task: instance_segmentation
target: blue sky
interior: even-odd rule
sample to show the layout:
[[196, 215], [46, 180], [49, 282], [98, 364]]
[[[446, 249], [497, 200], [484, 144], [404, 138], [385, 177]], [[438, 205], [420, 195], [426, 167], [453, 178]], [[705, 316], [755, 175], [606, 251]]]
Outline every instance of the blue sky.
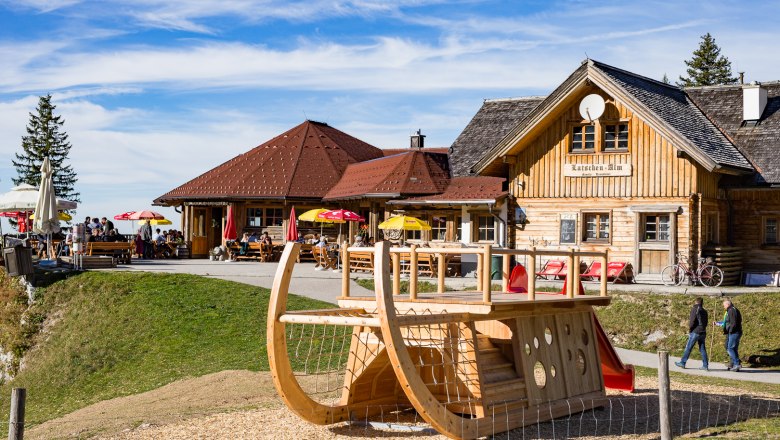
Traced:
[[[51, 93], [73, 145], [70, 157], [78, 176], [82, 202], [77, 216], [111, 216], [128, 210], [149, 209], [153, 199], [186, 181], [308, 119], [323, 121], [380, 148], [406, 147], [411, 133], [422, 128], [428, 146], [449, 146], [486, 98], [549, 94], [587, 56], [649, 77], [677, 79], [704, 32], [711, 32], [736, 71], [745, 71], [747, 81], [780, 80], [777, 21], [780, 16], [779, 2], [606, 2], [366, 0], [343, 1], [319, 0], [277, 2], [256, 0], [138, 1], [0, 0], [0, 193], [10, 190], [15, 172], [11, 165], [11, 155], [21, 151], [21, 136], [39, 95]], [[157, 209], [165, 214], [178, 225], [178, 215], [171, 209]]]

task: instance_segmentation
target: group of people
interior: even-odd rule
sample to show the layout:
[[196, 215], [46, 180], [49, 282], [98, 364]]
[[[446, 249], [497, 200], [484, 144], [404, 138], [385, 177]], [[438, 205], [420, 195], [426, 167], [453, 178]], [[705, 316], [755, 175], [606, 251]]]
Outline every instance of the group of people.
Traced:
[[[148, 221], [141, 224], [135, 238], [136, 254], [143, 259], [150, 259], [154, 258], [156, 254], [155, 249], [162, 247], [167, 246], [167, 243], [179, 243], [183, 242], [184, 237], [182, 232], [174, 229], [163, 231], [159, 228], [152, 230], [151, 224]], [[163, 250], [163, 256], [172, 251], [170, 248]]]
[[87, 242], [102, 241], [110, 242], [123, 241], [126, 239], [119, 234], [112, 221], [109, 220], [105, 217], [100, 218], [96, 217], [92, 218], [87, 216], [84, 223]]
[[[697, 297], [689, 315], [689, 337], [682, 358], [674, 364], [681, 368], [685, 368], [693, 347], [697, 344], [702, 358], [702, 370], [709, 370], [709, 361], [706, 349], [706, 337], [708, 325], [708, 314], [703, 305], [703, 298]], [[725, 336], [725, 348], [729, 358], [727, 369], [733, 371], [739, 371], [742, 367], [739, 355], [739, 346], [742, 335], [742, 317], [740, 312], [728, 298], [722, 301], [724, 312], [723, 319], [712, 324], [721, 328]]]

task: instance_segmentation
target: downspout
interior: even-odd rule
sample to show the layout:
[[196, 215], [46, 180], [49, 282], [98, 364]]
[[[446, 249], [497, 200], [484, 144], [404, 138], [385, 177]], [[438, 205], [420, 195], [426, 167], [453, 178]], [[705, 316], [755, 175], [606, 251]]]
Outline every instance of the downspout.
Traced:
[[500, 217], [500, 216], [493, 212], [493, 208], [494, 204], [490, 203], [487, 204], [489, 212], [489, 213], [502, 224], [504, 225], [503, 231], [504, 231], [502, 239], [503, 239], [503, 242], [498, 243], [500, 247], [505, 247], [507, 242], [507, 232], [508, 234], [507, 226], [507, 222]]

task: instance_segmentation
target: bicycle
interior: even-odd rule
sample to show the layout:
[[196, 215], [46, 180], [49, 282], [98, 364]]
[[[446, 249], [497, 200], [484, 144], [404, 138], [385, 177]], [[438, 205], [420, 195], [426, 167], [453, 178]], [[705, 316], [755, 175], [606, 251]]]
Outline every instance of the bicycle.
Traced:
[[689, 284], [696, 284], [697, 282], [706, 287], [717, 287], [721, 285], [724, 277], [722, 270], [715, 265], [709, 258], [699, 258], [697, 267], [694, 271], [685, 261], [682, 254], [677, 254], [677, 263], [664, 268], [661, 273], [661, 279], [664, 285], [671, 286], [680, 286], [687, 277]]

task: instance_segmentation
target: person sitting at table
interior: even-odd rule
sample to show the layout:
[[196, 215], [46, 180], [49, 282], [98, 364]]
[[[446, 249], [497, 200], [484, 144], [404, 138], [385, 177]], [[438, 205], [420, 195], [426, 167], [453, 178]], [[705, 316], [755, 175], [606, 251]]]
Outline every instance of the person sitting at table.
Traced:
[[268, 232], [266, 230], [262, 235], [260, 241], [262, 245], [266, 245], [271, 246], [273, 245], [272, 240], [270, 237]]
[[294, 241], [297, 243], [305, 243], [306, 240], [305, 239], [303, 233], [299, 231], [298, 234], [297, 239]]
[[327, 236], [322, 236], [319, 240], [315, 245], [317, 247], [323, 248], [327, 248], [328, 246], [327, 240]]
[[320, 234], [316, 233], [315, 233], [313, 237], [310, 241], [310, 244], [315, 245], [317, 245], [320, 241]]
[[248, 244], [250, 243], [250, 239], [251, 237], [249, 233], [245, 232], [244, 232], [240, 241], [240, 244], [239, 255], [246, 255], [248, 251]]
[[161, 232], [160, 228], [155, 229], [155, 234], [152, 239], [157, 245], [161, 245], [162, 244], [166, 241], [165, 237]]
[[248, 242], [259, 242], [258, 237], [256, 232], [252, 232], [251, 234], [248, 234]]
[[356, 235], [355, 238], [355, 240], [352, 246], [357, 247], [361, 247], [366, 246], [366, 245], [363, 240], [363, 236], [361, 235]]

